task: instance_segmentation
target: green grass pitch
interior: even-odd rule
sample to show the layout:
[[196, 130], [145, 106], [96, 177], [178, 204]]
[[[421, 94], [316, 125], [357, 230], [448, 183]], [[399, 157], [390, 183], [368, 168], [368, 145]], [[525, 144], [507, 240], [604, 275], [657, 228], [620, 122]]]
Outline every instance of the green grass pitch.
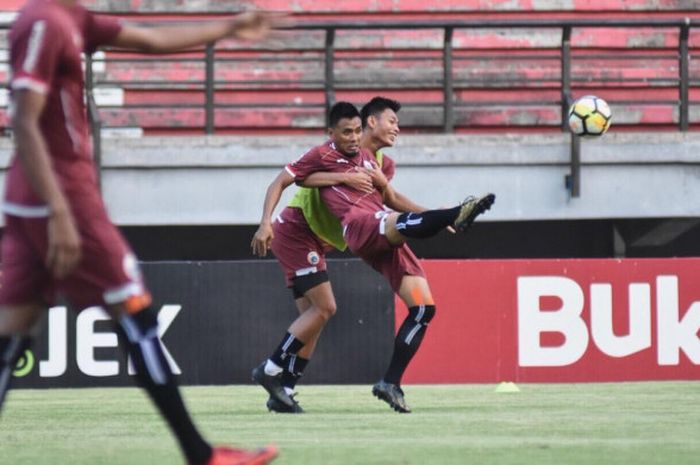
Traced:
[[[185, 398], [200, 427], [212, 441], [252, 447], [273, 442], [281, 450], [277, 465], [390, 465], [525, 464], [542, 465], [593, 464], [597, 465], [634, 464], [682, 465], [700, 463], [700, 385], [696, 382], [655, 382], [643, 383], [573, 384], [523, 384], [519, 393], [495, 393], [493, 385], [436, 385], [404, 386], [413, 414], [399, 415], [370, 395], [371, 386], [299, 386], [299, 400], [308, 413], [301, 415], [268, 414], [264, 406], [266, 397], [260, 388], [249, 386], [185, 387]], [[11, 390], [0, 420], [0, 463], [8, 465], [150, 465], [185, 463], [161, 418], [140, 391], [134, 388], [104, 389]]]

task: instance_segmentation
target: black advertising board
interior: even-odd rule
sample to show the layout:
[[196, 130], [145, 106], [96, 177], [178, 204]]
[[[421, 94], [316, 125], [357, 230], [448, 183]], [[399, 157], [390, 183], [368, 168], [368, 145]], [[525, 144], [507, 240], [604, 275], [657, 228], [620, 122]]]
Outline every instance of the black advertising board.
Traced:
[[[249, 384], [251, 369], [271, 354], [297, 313], [291, 292], [285, 288], [282, 274], [276, 262], [269, 260], [221, 262], [179, 262], [145, 263], [142, 268], [159, 314], [160, 330], [164, 348], [182, 385]], [[338, 310], [323, 332], [304, 382], [309, 383], [368, 383], [378, 380], [386, 367], [393, 347], [394, 303], [392, 291], [382, 277], [358, 260], [329, 260], [329, 274], [335, 293]], [[48, 312], [31, 352], [18, 364], [12, 386], [22, 388], [112, 386], [131, 385], [129, 363], [117, 345], [117, 339], [106, 313], [101, 308], [89, 308], [77, 313], [59, 304]]]

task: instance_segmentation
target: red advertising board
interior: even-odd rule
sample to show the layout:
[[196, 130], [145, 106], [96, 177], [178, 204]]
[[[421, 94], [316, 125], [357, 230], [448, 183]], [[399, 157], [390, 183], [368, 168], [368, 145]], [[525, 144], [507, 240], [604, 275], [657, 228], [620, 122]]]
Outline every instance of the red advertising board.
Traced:
[[[700, 259], [475, 260], [427, 260], [423, 262], [437, 306], [437, 313], [430, 325], [422, 346], [405, 375], [403, 383], [521, 382], [563, 382], [700, 379]], [[396, 322], [398, 327], [406, 314], [404, 305], [397, 300]]]

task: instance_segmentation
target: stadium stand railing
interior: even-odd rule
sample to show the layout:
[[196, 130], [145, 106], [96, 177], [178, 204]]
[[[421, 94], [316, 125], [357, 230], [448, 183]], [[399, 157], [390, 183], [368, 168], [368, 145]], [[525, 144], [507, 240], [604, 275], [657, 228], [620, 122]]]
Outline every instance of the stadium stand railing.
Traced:
[[[253, 46], [227, 41], [205, 49], [170, 55], [139, 55], [112, 50], [92, 56], [88, 87], [93, 90], [105, 128], [141, 128], [144, 133], [287, 133], [316, 131], [324, 126], [325, 109], [338, 98], [359, 103], [381, 92], [404, 102], [403, 127], [411, 130], [443, 132], [553, 130], [562, 129], [567, 97], [593, 92], [625, 111], [616, 111], [615, 127], [651, 128], [687, 130], [700, 122], [693, 112], [700, 78], [700, 66], [689, 58], [700, 43], [700, 34], [692, 30], [698, 23], [683, 19], [639, 20], [573, 20], [404, 21], [347, 21], [300, 23], [271, 45]], [[6, 83], [8, 71], [4, 57], [0, 76]], [[0, 126], [7, 127], [6, 115], [1, 116]]]
[[[402, 129], [415, 132], [489, 132], [560, 131], [565, 128], [567, 111], [571, 98], [590, 93], [603, 97], [612, 105], [616, 130], [687, 130], [699, 127], [700, 66], [690, 57], [700, 44], [699, 20], [666, 18], [660, 19], [553, 19], [356, 21], [300, 22], [281, 34], [274, 42], [256, 46], [227, 40], [203, 49], [168, 55], [140, 55], [111, 49], [86, 59], [89, 108], [92, 124], [105, 130], [133, 131], [139, 134], [268, 134], [316, 133], [325, 126], [325, 114], [332, 103], [341, 99], [360, 104], [378, 93], [402, 101]], [[577, 192], [577, 141], [572, 139], [572, 194]], [[6, 57], [0, 75], [7, 82]], [[8, 128], [7, 115], [1, 116], [0, 126]], [[2, 36], [7, 34], [8, 24], [0, 28]]]

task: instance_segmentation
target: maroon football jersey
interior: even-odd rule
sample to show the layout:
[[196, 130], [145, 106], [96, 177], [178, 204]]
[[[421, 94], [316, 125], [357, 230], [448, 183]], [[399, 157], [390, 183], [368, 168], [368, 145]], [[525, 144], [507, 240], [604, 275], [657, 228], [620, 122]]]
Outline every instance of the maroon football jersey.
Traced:
[[[296, 160], [286, 166], [286, 170], [299, 182], [315, 172], [348, 172], [363, 168], [378, 168], [377, 158], [369, 151], [363, 148], [356, 156], [348, 156], [338, 151], [331, 140], [324, 144], [313, 148]], [[332, 213], [344, 224], [349, 217], [361, 213], [374, 213], [384, 209], [381, 193], [375, 189], [369, 193], [365, 193], [343, 184], [320, 188], [321, 198]], [[394, 162], [384, 154], [381, 168], [387, 179], [391, 180], [394, 174]]]
[[[11, 71], [10, 89], [12, 94], [23, 88], [42, 93], [46, 96], [46, 104], [40, 119], [40, 130], [46, 142], [54, 171], [64, 192], [73, 208], [78, 208], [82, 200], [94, 202], [99, 195], [84, 100], [84, 85], [81, 57], [82, 52], [91, 53], [99, 46], [111, 42], [122, 28], [117, 19], [95, 15], [78, 5], [69, 8], [51, 0], [30, 0], [19, 14], [9, 34]], [[6, 182], [5, 202], [3, 208], [5, 213], [25, 217], [47, 217], [48, 209], [34, 193], [16, 156], [11, 162]]]

